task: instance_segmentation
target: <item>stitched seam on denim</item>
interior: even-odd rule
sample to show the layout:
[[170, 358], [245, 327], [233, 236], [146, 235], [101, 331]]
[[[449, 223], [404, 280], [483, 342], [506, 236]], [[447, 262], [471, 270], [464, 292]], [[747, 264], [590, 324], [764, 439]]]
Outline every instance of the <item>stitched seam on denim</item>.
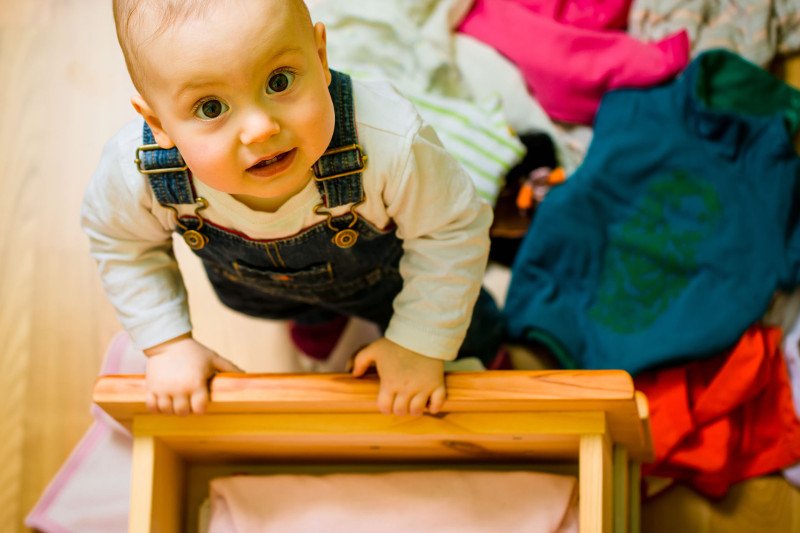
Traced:
[[[157, 201], [162, 205], [173, 204], [192, 204], [196, 203], [192, 189], [188, 171], [160, 173], [146, 175]], [[168, 149], [159, 148], [154, 150], [141, 153], [141, 164], [144, 168], [150, 170], [185, 166], [185, 162], [176, 148]], [[155, 138], [149, 126], [145, 121], [142, 136], [143, 144], [155, 144]]]
[[264, 243], [263, 246], [265, 252], [272, 265], [273, 266], [277, 266], [277, 262], [274, 258], [270, 249], [270, 243]]
[[275, 279], [269, 280], [279, 284], [306, 283], [314, 281], [314, 277], [319, 278], [320, 274], [325, 274], [327, 278], [333, 273], [329, 262], [322, 262], [309, 265], [303, 269], [295, 272], [286, 272], [270, 270], [243, 262], [239, 262], [238, 264], [241, 271], [249, 274], [255, 277], [268, 277], [276, 275], [287, 275], [295, 277], [295, 282], [291, 279]]
[[[354, 110], [351, 81], [348, 75], [331, 70], [332, 80], [330, 87], [330, 91], [335, 109], [335, 121], [334, 130], [329, 149], [358, 143], [354, 117]], [[361, 172], [349, 175], [317, 182], [318, 189], [325, 200], [325, 206], [329, 208], [356, 202], [363, 200], [363, 189], [361, 181]], [[356, 155], [352, 151], [322, 157], [318, 162], [324, 176], [358, 168]]]
[[[291, 237], [266, 241], [247, 238], [230, 232], [225, 229], [207, 223], [200, 232], [207, 236], [212, 233], [215, 239], [224, 239], [229, 242], [242, 244], [250, 247], [255, 250], [260, 249], [267, 243], [278, 246], [299, 244], [316, 237], [316, 233], [333, 232], [327, 227], [327, 223], [323, 221], [304, 229], [301, 233]], [[368, 234], [372, 237], [377, 237], [391, 233], [391, 231], [381, 231], [360, 216], [354, 227], [360, 234]], [[342, 229], [347, 227], [352, 220], [352, 216], [348, 213], [333, 218], [332, 222], [335, 227]], [[192, 227], [198, 223], [198, 218], [188, 215], [182, 215], [179, 220], [190, 229], [197, 229]], [[176, 227], [176, 231], [181, 229]]]
[[302, 296], [306, 294], [313, 296], [317, 293], [333, 293], [341, 296], [345, 294], [351, 295], [356, 292], [373, 286], [381, 282], [384, 278], [384, 274], [391, 275], [391, 270], [386, 271], [381, 267], [376, 267], [359, 276], [358, 278], [345, 281], [334, 278], [326, 278], [316, 283], [312, 282], [282, 282], [270, 279], [267, 273], [262, 274], [249, 269], [250, 273], [240, 278], [235, 283], [259, 289], [266, 293], [271, 289], [275, 291], [281, 291], [292, 290], [300, 293], [291, 296]]
[[286, 264], [280, 252], [280, 248], [276, 242], [269, 243], [274, 247], [276, 256], [277, 256], [279, 262], [279, 266], [286, 268]]

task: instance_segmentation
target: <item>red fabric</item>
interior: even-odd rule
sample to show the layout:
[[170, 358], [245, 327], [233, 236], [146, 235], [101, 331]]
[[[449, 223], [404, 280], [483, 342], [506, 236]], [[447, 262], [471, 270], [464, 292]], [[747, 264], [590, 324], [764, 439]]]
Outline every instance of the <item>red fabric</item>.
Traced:
[[752, 326], [730, 353], [706, 360], [695, 361], [683, 366], [645, 373], [635, 378], [636, 387], [648, 396], [656, 461], [643, 467], [643, 474], [675, 478], [689, 483], [700, 492], [713, 497], [724, 496], [731, 484], [742, 480], [776, 471], [800, 461], [800, 423], [795, 414], [787, 371], [780, 349], [781, 329]]
[[607, 90], [625, 87], [648, 87], [668, 80], [681, 71], [689, 62], [689, 42], [687, 33], [682, 30], [654, 43], [639, 42], [623, 32], [630, 2], [623, 0], [610, 0], [606, 2], [592, 2], [581, 0], [476, 0], [458, 30], [492, 46], [514, 63], [523, 75], [530, 91], [552, 119], [583, 124], [592, 124], [602, 96]]
[[330, 356], [348, 323], [348, 317], [344, 316], [338, 316], [332, 320], [317, 324], [305, 324], [294, 322], [290, 322], [290, 336], [296, 347], [306, 355], [314, 359], [321, 361], [326, 361]]

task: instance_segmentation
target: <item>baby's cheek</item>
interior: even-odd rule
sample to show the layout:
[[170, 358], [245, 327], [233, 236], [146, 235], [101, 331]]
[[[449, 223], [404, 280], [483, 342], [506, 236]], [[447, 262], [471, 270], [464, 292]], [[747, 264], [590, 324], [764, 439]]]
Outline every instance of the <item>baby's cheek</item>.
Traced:
[[304, 138], [322, 153], [327, 148], [333, 133], [335, 121], [335, 117], [332, 106], [329, 102], [322, 100], [311, 100], [299, 109], [295, 117], [299, 132]]
[[189, 150], [181, 152], [187, 164], [192, 171], [193, 175], [205, 182], [210, 184], [219, 179], [223, 178], [231, 172], [234, 166], [235, 161], [227, 153], [214, 143], [205, 143], [192, 146]]

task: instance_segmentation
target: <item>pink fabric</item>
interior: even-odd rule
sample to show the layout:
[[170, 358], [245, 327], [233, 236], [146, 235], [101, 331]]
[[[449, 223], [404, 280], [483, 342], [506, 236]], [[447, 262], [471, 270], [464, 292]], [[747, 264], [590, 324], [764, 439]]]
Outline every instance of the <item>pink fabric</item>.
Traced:
[[578, 532], [575, 477], [528, 472], [454, 471], [377, 472], [366, 474], [239, 476], [215, 479], [211, 483], [211, 514], [208, 533], [280, 532], [381, 533], [434, 532], [438, 533], [511, 532], [519, 533]]
[[[782, 342], [782, 347], [796, 416], [800, 419], [800, 316], [796, 317], [793, 325], [785, 336]], [[783, 470], [784, 477], [790, 483], [800, 489], [800, 462]]]
[[[98, 408], [93, 406], [95, 421], [51, 482], [25, 520], [25, 526], [47, 533], [123, 533], [127, 531], [128, 514], [130, 495], [130, 481], [132, 441], [128, 433], [111, 418]], [[107, 352], [101, 374], [124, 373], [143, 373], [145, 369], [144, 355], [131, 348], [130, 338], [124, 333], [120, 333], [112, 341]]]
[[560, 23], [586, 29], [622, 29], [626, 27], [632, 0], [517, 0], [518, 3], [533, 13], [537, 13]]
[[629, 2], [622, 0], [605, 2], [538, 0], [476, 0], [472, 9], [462, 22], [458, 30], [492, 46], [516, 64], [521, 71], [531, 92], [552, 119], [567, 122], [585, 124], [592, 123], [603, 94], [610, 89], [629, 87], [647, 87], [666, 81], [682, 71], [689, 61], [690, 48], [687, 32], [681, 31], [654, 43], [644, 43], [631, 38], [622, 31]]

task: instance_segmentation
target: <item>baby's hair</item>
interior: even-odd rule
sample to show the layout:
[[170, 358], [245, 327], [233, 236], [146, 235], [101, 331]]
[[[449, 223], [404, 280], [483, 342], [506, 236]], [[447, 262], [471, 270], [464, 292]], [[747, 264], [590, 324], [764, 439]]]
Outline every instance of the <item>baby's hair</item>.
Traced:
[[[140, 63], [136, 60], [138, 48], [149, 40], [155, 39], [169, 27], [195, 17], [203, 16], [208, 8], [221, 0], [113, 0], [113, 12], [118, 40], [121, 47], [130, 76], [136, 89], [142, 94], [142, 83], [144, 75]], [[148, 8], [155, 13], [151, 14], [161, 20], [151, 35], [136, 43], [132, 37], [137, 25], [141, 23], [140, 16], [146, 16]], [[311, 19], [308, 9], [303, 0], [284, 0], [288, 6], [298, 9], [298, 14], [307, 20], [310, 27]]]

